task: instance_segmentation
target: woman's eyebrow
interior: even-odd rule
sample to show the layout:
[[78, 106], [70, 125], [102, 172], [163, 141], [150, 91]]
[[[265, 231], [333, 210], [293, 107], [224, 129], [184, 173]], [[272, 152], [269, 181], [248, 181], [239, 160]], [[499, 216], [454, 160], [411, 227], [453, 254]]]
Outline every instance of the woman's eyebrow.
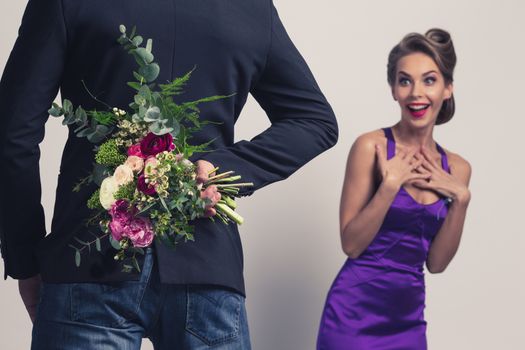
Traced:
[[[426, 72], [422, 74], [424, 76], [432, 73], [436, 73], [436, 74], [438, 73], [434, 70], [432, 70], [427, 72]], [[411, 77], [411, 75], [403, 71], [399, 71], [399, 74], [406, 75], [404, 76]]]

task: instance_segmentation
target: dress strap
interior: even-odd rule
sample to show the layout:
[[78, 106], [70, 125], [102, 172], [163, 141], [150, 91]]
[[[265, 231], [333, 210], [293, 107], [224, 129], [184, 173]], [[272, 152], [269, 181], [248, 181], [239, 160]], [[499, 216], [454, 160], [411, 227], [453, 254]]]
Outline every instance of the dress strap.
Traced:
[[449, 165], [448, 163], [448, 159], [446, 153], [440, 145], [436, 143], [437, 148], [439, 152], [441, 155], [441, 162], [442, 168], [446, 171], [450, 173]]
[[391, 128], [383, 128], [384, 133], [386, 138], [387, 138], [387, 159], [391, 159], [395, 154], [395, 141]]

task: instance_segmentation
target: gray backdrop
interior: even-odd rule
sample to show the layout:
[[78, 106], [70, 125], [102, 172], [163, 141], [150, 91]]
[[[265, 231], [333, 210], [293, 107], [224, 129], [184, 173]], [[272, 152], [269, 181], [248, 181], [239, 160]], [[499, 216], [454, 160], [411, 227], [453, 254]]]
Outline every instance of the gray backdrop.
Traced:
[[[459, 252], [444, 274], [427, 275], [427, 309], [429, 349], [525, 349], [523, 323], [525, 284], [523, 221], [524, 122], [523, 99], [525, 76], [524, 20], [525, 3], [519, 0], [481, 1], [336, 1], [274, 0], [290, 35], [306, 59], [338, 117], [341, 138], [334, 148], [318, 157], [285, 181], [271, 185], [240, 201], [239, 212], [247, 219], [241, 230], [245, 251], [248, 312], [253, 348], [257, 350], [302, 350], [314, 348], [318, 324], [327, 290], [345, 259], [340, 248], [338, 226], [338, 207], [347, 153], [355, 138], [363, 132], [393, 124], [399, 120], [399, 109], [392, 99], [386, 81], [386, 61], [389, 49], [410, 31], [423, 32], [434, 26], [443, 27], [452, 33], [458, 56], [458, 64], [455, 76], [456, 116], [450, 123], [436, 128], [435, 138], [445, 147], [462, 155], [471, 162], [473, 169], [471, 188], [473, 195]], [[29, 349], [31, 324], [19, 297], [16, 281], [10, 279], [0, 282], [0, 349]], [[42, 144], [41, 173], [48, 231], [51, 221], [59, 162], [66, 134], [58, 119], [50, 119], [46, 126], [46, 138]], [[2, 71], [15, 40], [26, 0], [0, 1], [0, 67]], [[237, 139], [249, 139], [270, 125], [263, 112], [250, 98], [237, 125]], [[143, 349], [152, 349], [150, 342], [145, 340]]]

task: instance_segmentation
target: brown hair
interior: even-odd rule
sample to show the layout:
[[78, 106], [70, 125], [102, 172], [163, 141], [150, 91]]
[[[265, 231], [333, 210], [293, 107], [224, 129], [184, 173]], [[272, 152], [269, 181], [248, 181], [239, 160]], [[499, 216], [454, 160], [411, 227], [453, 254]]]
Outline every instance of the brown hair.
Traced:
[[[390, 86], [395, 86], [397, 63], [403, 57], [411, 53], [420, 52], [430, 56], [435, 62], [444, 78], [447, 85], [453, 82], [453, 73], [456, 63], [456, 56], [453, 44], [450, 35], [447, 31], [438, 28], [434, 28], [427, 31], [424, 35], [417, 33], [411, 33], [407, 35], [391, 50], [388, 58], [387, 71], [387, 79]], [[453, 94], [449, 99], [444, 100], [436, 121], [436, 125], [447, 123], [453, 117], [455, 110], [455, 102]]]

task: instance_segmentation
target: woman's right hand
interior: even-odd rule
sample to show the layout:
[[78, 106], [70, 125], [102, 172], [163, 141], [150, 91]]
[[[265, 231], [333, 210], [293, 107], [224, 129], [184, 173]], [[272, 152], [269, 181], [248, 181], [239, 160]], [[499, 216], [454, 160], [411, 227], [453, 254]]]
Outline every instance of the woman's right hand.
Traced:
[[406, 151], [398, 151], [392, 158], [388, 160], [384, 150], [380, 145], [376, 144], [375, 148], [377, 157], [379, 170], [382, 177], [382, 182], [384, 186], [386, 186], [396, 192], [407, 182], [415, 180], [427, 180], [432, 175], [428, 172], [414, 172], [422, 163], [421, 156], [419, 160], [414, 156], [418, 153], [418, 149], [409, 149]]

